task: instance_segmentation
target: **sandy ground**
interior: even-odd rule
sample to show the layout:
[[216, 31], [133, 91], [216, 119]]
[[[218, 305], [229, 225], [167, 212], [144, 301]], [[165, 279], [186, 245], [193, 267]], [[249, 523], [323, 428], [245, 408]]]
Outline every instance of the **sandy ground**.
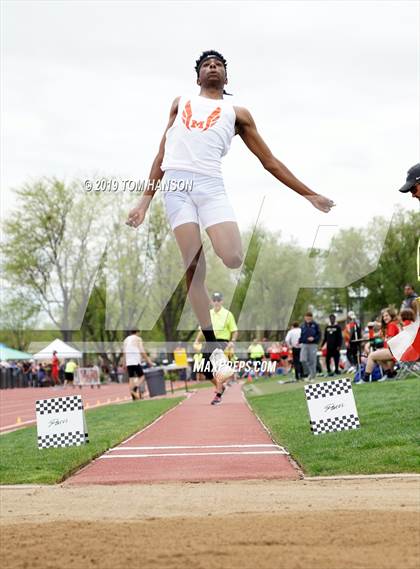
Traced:
[[420, 477], [404, 478], [343, 480], [257, 481], [220, 483], [99, 486], [5, 487], [1, 488], [1, 565], [8, 569], [26, 568], [67, 569], [113, 568], [194, 569], [344, 569], [418, 569], [420, 562]]

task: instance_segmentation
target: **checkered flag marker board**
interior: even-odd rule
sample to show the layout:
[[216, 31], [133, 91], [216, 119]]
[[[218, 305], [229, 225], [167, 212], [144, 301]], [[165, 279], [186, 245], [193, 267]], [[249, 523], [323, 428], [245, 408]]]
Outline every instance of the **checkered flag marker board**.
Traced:
[[88, 441], [88, 436], [82, 398], [79, 394], [74, 396], [60, 397], [48, 399], [36, 400], [36, 410], [38, 445], [38, 449], [76, 446], [80, 446]]
[[310, 419], [311, 432], [316, 435], [331, 432], [335, 432], [359, 428], [360, 424], [350, 380], [345, 378], [339, 379], [305, 386], [305, 393]]

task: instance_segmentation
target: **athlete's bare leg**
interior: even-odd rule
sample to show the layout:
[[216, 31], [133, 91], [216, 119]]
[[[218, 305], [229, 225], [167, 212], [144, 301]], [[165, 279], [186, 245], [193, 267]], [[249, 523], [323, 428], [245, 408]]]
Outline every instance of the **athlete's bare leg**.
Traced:
[[206, 230], [211, 240], [214, 251], [228, 268], [238, 268], [242, 265], [243, 259], [243, 255], [241, 237], [237, 223], [232, 221], [227, 221], [209, 226]]
[[207, 328], [211, 326], [210, 309], [211, 304], [207, 289], [205, 285], [206, 265], [202, 244], [199, 225], [191, 222], [180, 225], [174, 229], [174, 233], [183, 258], [186, 274], [188, 293], [191, 304], [202, 328]]
[[[211, 326], [210, 308], [211, 304], [206, 285], [205, 286], [206, 265], [199, 225], [191, 222], [180, 225], [174, 229], [174, 234], [181, 252], [186, 270], [186, 278], [189, 298], [193, 309], [199, 321], [201, 328], [207, 328]], [[213, 377], [211, 381], [215, 385], [217, 393], [223, 391], [223, 382], [218, 381]]]
[[129, 385], [130, 393], [133, 399], [136, 400], [141, 398], [140, 393], [141, 392], [137, 389], [138, 385], [137, 378], [129, 378]]

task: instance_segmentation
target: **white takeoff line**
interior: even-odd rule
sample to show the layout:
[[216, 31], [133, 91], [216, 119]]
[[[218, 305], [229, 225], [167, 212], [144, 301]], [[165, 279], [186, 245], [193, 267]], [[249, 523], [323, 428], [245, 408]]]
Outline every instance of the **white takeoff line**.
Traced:
[[110, 450], [107, 452], [112, 452], [122, 450], [163, 450], [196, 449], [208, 449], [231, 448], [274, 448], [279, 449], [286, 452], [284, 448], [278, 445], [274, 444], [228, 444], [224, 445], [183, 445], [161, 446], [120, 446]]
[[205, 456], [228, 455], [276, 455], [284, 455], [289, 454], [285, 451], [277, 450], [265, 451], [237, 451], [215, 452], [188, 453], [170, 453], [148, 454], [109, 454], [98, 457], [101, 459], [131, 458], [145, 458], [168, 457], [185, 457], [183, 458], [192, 457]]

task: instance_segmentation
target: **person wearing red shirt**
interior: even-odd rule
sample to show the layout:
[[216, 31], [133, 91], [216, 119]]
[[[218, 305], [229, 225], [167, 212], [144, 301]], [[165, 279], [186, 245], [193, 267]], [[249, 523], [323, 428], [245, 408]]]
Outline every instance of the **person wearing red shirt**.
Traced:
[[390, 350], [387, 346], [387, 340], [392, 337], [396, 336], [401, 330], [398, 324], [397, 312], [392, 308], [387, 308], [382, 311], [381, 325], [382, 335], [384, 339], [384, 347], [375, 351], [370, 352], [367, 361], [365, 371], [362, 378], [363, 381], [369, 381], [369, 377], [373, 370], [376, 364], [380, 364], [390, 378], [392, 375], [392, 371], [395, 361]]
[[279, 343], [279, 347], [280, 365], [284, 370], [283, 374], [284, 373], [287, 374], [290, 370], [291, 365], [289, 359], [289, 349], [286, 343], [282, 343], [281, 347]]
[[270, 359], [270, 361], [279, 361], [280, 359], [280, 353], [281, 351], [280, 346], [278, 342], [273, 342], [270, 346], [267, 351], [267, 353]]
[[51, 374], [54, 384], [57, 385], [59, 384], [59, 363], [60, 365], [59, 359], [57, 356], [57, 352], [55, 351], [53, 352], [52, 361]]
[[[280, 350], [281, 352], [280, 346], [278, 342], [273, 342], [269, 347], [267, 350], [267, 355], [269, 358], [271, 362], [276, 362], [276, 371], [278, 367], [280, 360]], [[270, 375], [272, 374], [267, 374]]]

